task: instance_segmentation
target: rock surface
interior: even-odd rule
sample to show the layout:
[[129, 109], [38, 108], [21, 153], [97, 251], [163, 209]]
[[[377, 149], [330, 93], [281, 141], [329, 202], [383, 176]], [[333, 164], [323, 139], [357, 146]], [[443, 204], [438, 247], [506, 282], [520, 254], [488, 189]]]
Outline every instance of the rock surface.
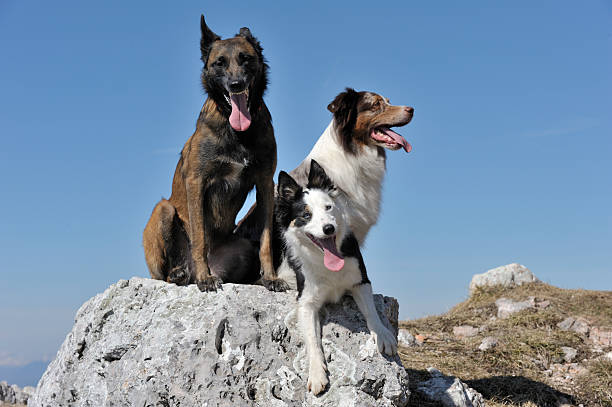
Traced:
[[468, 325], [463, 325], [459, 326], [455, 326], [453, 329], [453, 333], [455, 337], [462, 338], [471, 337], [475, 336], [479, 333], [479, 329], [475, 327]]
[[7, 382], [3, 381], [0, 384], [0, 407], [3, 403], [18, 404], [26, 404], [35, 389], [32, 387], [28, 386], [21, 388], [16, 385], [9, 385]]
[[417, 344], [415, 337], [406, 329], [403, 328], [398, 330], [398, 343], [399, 345], [407, 347], [414, 346]]
[[512, 314], [526, 309], [535, 308], [536, 306], [535, 298], [530, 296], [527, 300], [518, 302], [510, 299], [504, 298], [499, 298], [495, 303], [498, 309], [497, 313], [497, 317], [502, 318], [508, 318]]
[[448, 407], [485, 407], [485, 402], [483, 396], [478, 392], [465, 384], [455, 377], [442, 375], [436, 368], [429, 368], [428, 370], [432, 377], [427, 381], [419, 383], [417, 388], [419, 392], [424, 394], [433, 401], [439, 402]]
[[473, 276], [469, 286], [470, 294], [474, 292], [478, 287], [497, 286], [510, 287], [539, 281], [531, 271], [524, 266], [516, 263], [511, 264], [495, 268], [481, 274], [476, 274]]
[[[262, 287], [227, 284], [217, 293], [201, 293], [196, 286], [179, 287], [155, 280], [133, 278], [129, 281], [121, 280], [84, 304], [77, 313], [74, 326], [42, 378], [28, 405], [32, 407], [69, 405], [74, 406], [287, 406], [405, 406], [408, 401], [408, 377], [398, 357], [386, 358], [380, 355], [353, 300], [348, 296], [339, 304], [327, 307], [322, 311], [323, 343], [330, 374], [330, 388], [318, 398], [306, 392], [307, 369], [301, 337], [296, 329], [295, 292], [273, 294]], [[375, 302], [383, 323], [397, 332], [397, 325], [391, 326], [388, 320], [397, 321], [397, 300], [376, 295]]]
[[489, 337], [484, 338], [478, 348], [481, 351], [487, 351], [497, 346], [498, 344], [498, 339], [494, 337], [489, 336]]

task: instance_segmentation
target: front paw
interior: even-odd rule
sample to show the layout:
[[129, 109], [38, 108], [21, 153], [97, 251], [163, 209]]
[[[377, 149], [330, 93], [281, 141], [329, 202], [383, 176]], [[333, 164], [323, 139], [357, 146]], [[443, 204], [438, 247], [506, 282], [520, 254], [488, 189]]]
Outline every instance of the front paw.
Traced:
[[189, 284], [190, 275], [186, 268], [182, 266], [177, 266], [171, 270], [168, 274], [167, 281], [169, 283], [173, 283], [177, 285], [181, 286]]
[[203, 292], [213, 292], [218, 290], [216, 289], [221, 289], [223, 281], [219, 277], [213, 276], [209, 276], [201, 280], [196, 281], [198, 288]]
[[283, 292], [287, 291], [290, 288], [288, 284], [283, 280], [279, 278], [269, 280], [269, 279], [262, 278], [262, 285], [266, 288], [271, 291], [279, 292]]
[[390, 330], [382, 325], [376, 329], [372, 331], [372, 335], [378, 348], [379, 352], [391, 356], [397, 354], [397, 340], [395, 336]]
[[327, 375], [327, 371], [324, 364], [317, 363], [310, 366], [308, 379], [307, 386], [308, 391], [312, 392], [315, 396], [321, 393], [327, 386], [329, 382]]

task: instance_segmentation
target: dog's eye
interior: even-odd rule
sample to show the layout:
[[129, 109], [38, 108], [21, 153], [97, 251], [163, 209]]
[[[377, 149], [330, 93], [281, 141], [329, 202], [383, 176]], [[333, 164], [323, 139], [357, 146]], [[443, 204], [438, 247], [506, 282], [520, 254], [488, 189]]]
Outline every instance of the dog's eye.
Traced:
[[372, 104], [371, 109], [372, 110], [379, 110], [381, 108], [381, 104], [380, 100], [378, 100]]
[[325, 210], [330, 211], [332, 209], [332, 205], [326, 205], [325, 208]]
[[309, 212], [305, 212], [307, 213], [304, 213], [303, 218], [307, 220], [311, 219], [311, 215], [312, 216]]
[[252, 61], [253, 57], [251, 55], [242, 53], [239, 53], [238, 60], [240, 65], [246, 64]]
[[221, 56], [213, 63], [213, 66], [221, 67], [225, 65], [226, 64], [226, 60], [225, 57]]

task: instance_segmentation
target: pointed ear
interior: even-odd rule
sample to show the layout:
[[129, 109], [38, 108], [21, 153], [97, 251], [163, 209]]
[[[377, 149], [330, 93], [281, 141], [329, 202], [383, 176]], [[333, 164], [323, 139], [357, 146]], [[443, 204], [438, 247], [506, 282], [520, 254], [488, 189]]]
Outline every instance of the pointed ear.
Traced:
[[277, 188], [278, 194], [281, 198], [289, 200], [295, 200], [302, 192], [302, 188], [289, 174], [284, 171], [280, 171], [278, 178], [278, 186]]
[[336, 129], [340, 137], [340, 141], [345, 149], [350, 152], [354, 152], [354, 148], [352, 138], [357, 118], [357, 109], [360, 98], [360, 94], [351, 88], [346, 88], [345, 91], [337, 95], [335, 99], [327, 106], [328, 110], [333, 113]]
[[313, 159], [311, 163], [308, 181], [308, 188], [316, 188], [324, 190], [329, 191], [333, 190], [335, 188], [333, 183], [326, 173], [324, 169]]
[[200, 40], [201, 58], [205, 65], [209, 54], [212, 43], [220, 39], [220, 37], [210, 30], [206, 23], [203, 15], [201, 15], [201, 42]]
[[242, 27], [240, 30], [238, 35], [239, 35], [246, 38], [253, 38], [253, 37], [248, 27]]

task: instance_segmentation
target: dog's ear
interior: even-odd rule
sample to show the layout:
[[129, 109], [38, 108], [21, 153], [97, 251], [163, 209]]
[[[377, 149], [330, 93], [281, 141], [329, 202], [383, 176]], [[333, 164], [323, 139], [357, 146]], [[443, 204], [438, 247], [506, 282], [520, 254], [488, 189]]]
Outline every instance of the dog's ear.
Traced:
[[247, 27], [242, 27], [239, 32], [238, 35], [246, 38], [254, 38], [251, 33], [249, 28]]
[[277, 191], [279, 196], [284, 199], [289, 200], [295, 200], [302, 192], [302, 188], [289, 174], [284, 171], [280, 171], [278, 178], [278, 184]]
[[360, 94], [351, 88], [346, 88], [345, 91], [337, 95], [335, 99], [328, 105], [327, 109], [333, 113], [336, 129], [340, 137], [340, 141], [345, 149], [350, 152], [354, 152], [352, 140], [352, 133], [356, 124], [357, 114], [357, 108], [360, 97]]
[[206, 64], [212, 43], [216, 41], [220, 40], [220, 37], [213, 32], [206, 24], [205, 19], [203, 15], [201, 15], [201, 20], [200, 24], [201, 28], [201, 39], [200, 43], [201, 55], [201, 60]]
[[313, 159], [311, 163], [308, 180], [307, 188], [316, 188], [321, 189], [327, 191], [333, 191], [335, 188], [333, 183], [326, 173], [324, 169]]

